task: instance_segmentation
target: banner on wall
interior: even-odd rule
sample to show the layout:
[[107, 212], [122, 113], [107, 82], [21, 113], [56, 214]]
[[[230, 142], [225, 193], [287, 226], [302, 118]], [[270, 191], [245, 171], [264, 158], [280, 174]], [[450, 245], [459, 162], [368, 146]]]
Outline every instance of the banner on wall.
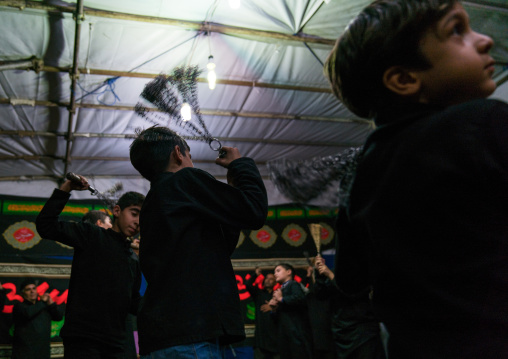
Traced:
[[[336, 210], [288, 205], [282, 206], [270, 207], [265, 226], [255, 231], [245, 230], [241, 232], [237, 248], [233, 255], [233, 259], [250, 258], [254, 259], [271, 258], [302, 258], [304, 252], [308, 252], [313, 257], [316, 253], [316, 249], [309, 231], [308, 223], [317, 223], [321, 225], [321, 248], [325, 250], [334, 247], [334, 223], [336, 215]], [[35, 228], [35, 219], [45, 202], [40, 199], [5, 197], [1, 199], [0, 228], [2, 235], [0, 242], [0, 262], [51, 263], [70, 263], [69, 258], [73, 253], [73, 249], [58, 242], [42, 240]], [[99, 200], [79, 201], [70, 200], [60, 216], [60, 220], [79, 221], [84, 214], [91, 210], [104, 210], [104, 206]]]
[[[68, 284], [73, 253], [73, 249], [58, 242], [42, 239], [37, 232], [35, 226], [35, 219], [45, 202], [43, 199], [8, 196], [0, 196], [0, 272], [0, 281], [8, 291], [6, 305], [1, 309], [0, 346], [12, 342], [12, 309], [16, 301], [20, 301], [19, 285], [25, 277], [33, 277], [39, 279], [38, 290], [48, 292], [59, 305], [65, 306], [67, 300]], [[324, 209], [294, 205], [270, 206], [265, 226], [258, 230], [242, 230], [232, 260], [234, 268], [248, 336], [252, 338], [254, 330], [255, 309], [252, 299], [246, 289], [245, 283], [249, 276], [253, 275], [256, 267], [261, 268], [265, 274], [272, 271], [277, 263], [288, 262], [294, 266], [299, 276], [304, 277], [308, 263], [304, 255], [316, 256], [316, 248], [310, 232], [308, 224], [317, 223], [321, 225], [321, 250], [334, 248], [334, 224], [337, 210]], [[104, 204], [98, 200], [70, 200], [59, 218], [68, 221], [80, 221], [82, 216], [90, 210], [105, 210]], [[54, 341], [60, 341], [58, 334], [63, 322], [54, 324]]]

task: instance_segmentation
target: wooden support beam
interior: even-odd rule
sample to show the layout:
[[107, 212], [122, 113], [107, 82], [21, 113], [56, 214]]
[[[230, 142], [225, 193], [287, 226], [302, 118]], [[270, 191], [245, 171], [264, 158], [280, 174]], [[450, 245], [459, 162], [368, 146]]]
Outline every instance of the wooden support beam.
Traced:
[[[326, 117], [299, 115], [266, 113], [242, 112], [216, 110], [212, 110], [202, 109], [201, 113], [206, 116], [232, 117], [251, 118], [258, 118], [279, 120], [282, 119], [288, 120], [313, 121], [339, 123], [355, 123], [369, 126], [373, 126], [373, 122], [370, 120], [358, 118], [348, 118]], [[10, 104], [14, 106], [26, 105], [35, 106], [58, 107], [69, 107], [68, 103], [63, 102], [43, 101], [39, 101], [27, 99], [16, 99], [0, 98], [0, 104]], [[99, 104], [75, 104], [75, 108], [109, 110], [134, 111], [134, 106], [105, 105]], [[152, 111], [160, 112], [158, 109], [153, 108]]]
[[[259, 40], [272, 40], [319, 44], [329, 47], [335, 45], [335, 39], [327, 39], [303, 33], [295, 34], [291, 34], [253, 29], [226, 25], [216, 23], [200, 22], [158, 17], [124, 13], [90, 8], [86, 7], [84, 11], [85, 16], [92, 16], [122, 20], [152, 23], [183, 28], [196, 31], [221, 33], [226, 35], [254, 37]], [[0, 0], [0, 6], [13, 7], [22, 10], [26, 8], [41, 10], [49, 12], [72, 13], [76, 10], [74, 5], [54, 5], [37, 1], [19, 0]]]
[[[276, 139], [242, 138], [228, 137], [217, 137], [218, 140], [222, 142], [243, 143], [260, 143], [278, 145], [310, 146], [327, 147], [358, 147], [362, 145], [357, 143], [315, 142], [317, 141], [300, 141]], [[0, 136], [38, 137], [66, 137], [66, 132], [31, 131], [5, 130], [0, 130]], [[74, 139], [81, 138], [99, 138], [103, 139], [107, 138], [130, 139], [134, 139], [136, 135], [132, 134], [93, 133], [83, 133], [75, 132], [73, 135]], [[0, 160], [11, 159], [15, 159], [18, 157], [27, 157], [21, 159], [26, 159], [33, 156], [0, 156]], [[128, 158], [108, 158], [104, 157], [99, 160], [124, 161], [130, 160]], [[196, 138], [192, 136], [181, 136], [188, 141], [196, 141]], [[86, 160], [87, 158], [82, 157], [81, 160]], [[88, 158], [90, 159], [97, 159], [98, 157]], [[76, 159], [80, 157], [72, 157]]]
[[[320, 87], [302, 86], [286, 84], [277, 84], [251, 81], [231, 80], [225, 80], [217, 79], [216, 83], [225, 85], [240, 86], [263, 88], [278, 89], [309, 92], [326, 93], [333, 93], [330, 87]], [[82, 74], [109, 76], [116, 77], [145, 78], [152, 79], [160, 74], [140, 73], [125, 71], [120, 71], [96, 69], [88, 69], [82, 68], [78, 71]], [[70, 69], [66, 67], [43, 66], [39, 71], [48, 72], [58, 72], [69, 73]], [[209, 81], [205, 78], [198, 78], [196, 82], [206, 83]]]

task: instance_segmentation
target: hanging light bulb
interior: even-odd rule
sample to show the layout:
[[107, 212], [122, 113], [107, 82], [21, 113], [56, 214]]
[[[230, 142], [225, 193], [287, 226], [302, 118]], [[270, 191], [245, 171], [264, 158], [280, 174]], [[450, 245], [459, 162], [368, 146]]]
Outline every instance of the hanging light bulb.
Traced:
[[186, 102], [184, 102], [181, 107], [181, 110], [180, 110], [183, 121], [190, 121], [192, 116], [191, 115], [191, 109], [190, 105]]
[[216, 75], [215, 68], [216, 66], [214, 62], [213, 61], [213, 57], [211, 54], [208, 59], [208, 61], [209, 61], [207, 65], [208, 73], [207, 77], [208, 81], [209, 89], [213, 90], [216, 86]]
[[229, 4], [232, 9], [237, 9], [239, 8], [241, 4], [241, 0], [229, 0]]

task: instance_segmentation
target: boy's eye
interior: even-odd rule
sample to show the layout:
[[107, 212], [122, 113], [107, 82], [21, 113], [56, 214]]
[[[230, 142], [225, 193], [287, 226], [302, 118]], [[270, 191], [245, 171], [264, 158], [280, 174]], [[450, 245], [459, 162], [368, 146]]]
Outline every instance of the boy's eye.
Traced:
[[464, 25], [462, 23], [458, 23], [453, 27], [453, 31], [452, 29], [454, 35], [459, 35], [463, 34], [464, 30]]

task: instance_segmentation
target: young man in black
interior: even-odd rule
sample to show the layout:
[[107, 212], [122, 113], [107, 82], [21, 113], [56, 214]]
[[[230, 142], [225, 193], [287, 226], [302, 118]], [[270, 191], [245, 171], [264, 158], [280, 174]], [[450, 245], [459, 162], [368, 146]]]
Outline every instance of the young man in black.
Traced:
[[329, 298], [331, 305], [331, 328], [333, 335], [333, 340], [335, 349], [336, 359], [361, 359], [365, 358], [376, 359], [385, 359], [385, 353], [381, 337], [380, 324], [373, 312], [371, 300], [369, 298], [370, 287], [352, 295], [348, 295], [340, 290], [335, 282], [336, 276], [325, 263], [324, 258], [317, 255], [315, 264], [318, 272], [314, 289], [320, 298]]
[[148, 284], [138, 318], [140, 353], [148, 358], [149, 353], [163, 357], [178, 358], [186, 353], [204, 353], [198, 358], [220, 358], [223, 354], [223, 345], [243, 340], [245, 335], [238, 291], [230, 257], [236, 247], [241, 229], [258, 229], [265, 223], [267, 212], [267, 193], [255, 163], [251, 158], [241, 157], [237, 148], [223, 147], [226, 153], [224, 157], [215, 159], [217, 164], [227, 168], [228, 184], [218, 181], [205, 171], [193, 168], [190, 149], [185, 140], [166, 127], [151, 127], [141, 132], [131, 145], [130, 154], [132, 165], [152, 183], [141, 212], [141, 224], [140, 263]]
[[26, 279], [20, 286], [20, 291], [24, 301], [15, 304], [13, 310], [14, 332], [12, 352], [12, 359], [50, 359], [51, 321], [61, 321], [63, 317], [62, 310], [56, 305], [50, 296], [46, 293], [41, 296], [39, 301], [35, 280], [31, 279]]
[[84, 190], [88, 188], [88, 184], [83, 177], [80, 185], [67, 180], [61, 185], [60, 189], [56, 189], [39, 214], [36, 221], [37, 230], [41, 237], [61, 242], [74, 248], [74, 252], [65, 317], [65, 322], [60, 334], [64, 343], [64, 354], [66, 358], [123, 358], [126, 331], [125, 326], [127, 313], [136, 314], [140, 299], [139, 291], [141, 280], [141, 274], [138, 262], [134, 259], [128, 238], [139, 233], [139, 213], [145, 196], [135, 192], [128, 192], [122, 195], [113, 210], [114, 220], [112, 229], [105, 229], [90, 223], [65, 222], [58, 219], [70, 196], [71, 190]]
[[[252, 276], [246, 283], [247, 290], [254, 299], [255, 307], [255, 350], [254, 354], [256, 359], [279, 359], [278, 351], [277, 327], [272, 314], [272, 307], [268, 304], [273, 295], [273, 289], [276, 283], [274, 273], [268, 273], [264, 277], [259, 267], [255, 271], [256, 277]], [[259, 279], [263, 281], [261, 289], [258, 284]]]

